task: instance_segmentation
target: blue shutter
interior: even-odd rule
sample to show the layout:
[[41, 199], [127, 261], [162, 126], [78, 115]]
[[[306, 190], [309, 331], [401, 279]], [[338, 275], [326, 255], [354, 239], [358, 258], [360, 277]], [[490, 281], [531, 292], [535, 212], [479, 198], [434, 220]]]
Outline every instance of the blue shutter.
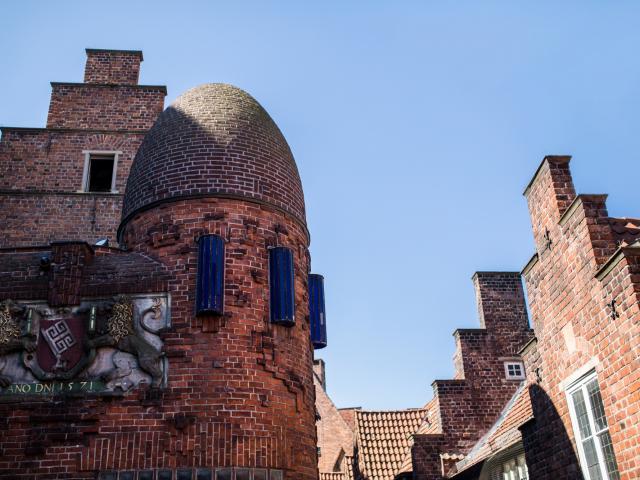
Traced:
[[320, 349], [327, 346], [327, 336], [325, 308], [324, 279], [322, 275], [314, 274], [310, 274], [308, 278], [309, 300], [310, 327], [311, 339], [314, 349]]
[[291, 250], [285, 247], [274, 247], [269, 250], [269, 268], [270, 290], [270, 318], [272, 323], [290, 326], [295, 325], [294, 275], [293, 254]]
[[198, 243], [198, 267], [196, 285], [196, 315], [205, 314], [214, 314], [221, 315], [223, 312], [224, 290], [224, 263], [225, 259], [224, 250], [224, 242], [223, 238], [217, 235], [204, 235], [199, 238]]

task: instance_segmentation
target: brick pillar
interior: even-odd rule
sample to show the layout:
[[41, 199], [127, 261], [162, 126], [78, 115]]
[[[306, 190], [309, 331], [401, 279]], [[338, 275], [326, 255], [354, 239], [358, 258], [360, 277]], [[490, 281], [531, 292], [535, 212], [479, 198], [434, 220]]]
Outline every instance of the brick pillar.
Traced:
[[519, 272], [476, 272], [473, 277], [479, 318], [481, 327], [496, 333], [513, 334], [515, 331], [519, 333], [529, 328], [521, 276]]
[[48, 302], [50, 306], [55, 307], [73, 305], [78, 305], [80, 302], [80, 292], [82, 284], [82, 275], [84, 266], [88, 264], [92, 261], [94, 252], [90, 246], [84, 242], [57, 242], [51, 244], [52, 251], [51, 260], [51, 269], [49, 275], [49, 283]]
[[326, 381], [325, 366], [325, 362], [321, 359], [314, 359], [313, 365], [313, 369], [315, 374], [319, 379], [322, 387], [326, 392]]
[[539, 252], [544, 250], [550, 237], [553, 242], [555, 227], [563, 214], [575, 199], [576, 194], [569, 168], [570, 156], [546, 156], [523, 194], [527, 200], [532, 224], [535, 243]]
[[123, 84], [134, 85], [138, 84], [140, 65], [143, 59], [141, 51], [86, 49], [87, 56], [87, 60], [85, 68], [84, 82], [96, 84]]

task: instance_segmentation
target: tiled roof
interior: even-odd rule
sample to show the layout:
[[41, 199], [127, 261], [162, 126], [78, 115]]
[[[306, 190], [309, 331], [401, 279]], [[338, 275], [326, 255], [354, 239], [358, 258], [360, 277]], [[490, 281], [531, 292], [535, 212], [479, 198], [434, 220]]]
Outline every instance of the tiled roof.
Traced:
[[630, 244], [639, 239], [640, 237], [640, 220], [631, 218], [609, 218], [610, 225], [616, 239], [619, 244]]
[[410, 450], [413, 443], [413, 436], [423, 422], [427, 411], [422, 408], [402, 411], [376, 412], [356, 411], [356, 439], [358, 450], [358, 467], [362, 476], [370, 480], [391, 480], [399, 473], [405, 459]]
[[528, 385], [524, 381], [507, 404], [496, 422], [488, 432], [479, 440], [466, 457], [462, 461], [457, 463], [457, 472], [459, 473], [484, 460], [496, 453], [509, 447], [519, 442], [522, 438], [519, 427], [533, 417]]
[[342, 472], [320, 472], [319, 475], [320, 480], [346, 480], [346, 474]]
[[[437, 418], [438, 410], [437, 398], [433, 397], [423, 408], [424, 414], [422, 422], [418, 429], [416, 430], [415, 434], [428, 434], [439, 433], [440, 431], [439, 419]], [[407, 473], [412, 472], [413, 468], [412, 462], [411, 447], [406, 452], [405, 456], [397, 473]]]
[[[89, 297], [139, 293], [162, 292], [167, 290], [168, 273], [164, 265], [142, 254], [106, 247], [97, 247], [92, 247], [95, 254], [91, 262], [83, 267], [80, 295]], [[0, 300], [10, 298], [14, 300], [41, 300], [47, 298], [50, 278], [48, 272], [41, 267], [42, 257], [51, 257], [51, 249], [47, 247], [36, 247], [18, 250], [4, 249], [0, 251]]]

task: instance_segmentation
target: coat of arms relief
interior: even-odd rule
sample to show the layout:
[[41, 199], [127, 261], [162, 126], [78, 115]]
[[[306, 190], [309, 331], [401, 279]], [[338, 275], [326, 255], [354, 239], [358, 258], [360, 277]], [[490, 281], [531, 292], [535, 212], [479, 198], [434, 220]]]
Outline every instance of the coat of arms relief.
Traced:
[[167, 363], [162, 351], [163, 343], [159, 334], [170, 325], [169, 297], [165, 295], [123, 295], [112, 298], [86, 300], [76, 307], [53, 308], [42, 302], [28, 302], [22, 303], [6, 300], [0, 303], [0, 395], [15, 394], [53, 394], [79, 392], [125, 392], [140, 385], [161, 386], [166, 382]]

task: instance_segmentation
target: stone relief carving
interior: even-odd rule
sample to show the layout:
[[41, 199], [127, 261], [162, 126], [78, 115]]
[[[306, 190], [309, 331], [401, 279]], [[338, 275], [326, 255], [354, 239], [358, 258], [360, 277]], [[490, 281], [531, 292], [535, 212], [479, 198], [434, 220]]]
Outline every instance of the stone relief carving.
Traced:
[[43, 303], [31, 303], [19, 304], [8, 299], [0, 303], [0, 394], [48, 394], [89, 391], [96, 392], [123, 392], [142, 384], [160, 386], [165, 383], [167, 362], [162, 352], [163, 345], [159, 333], [170, 325], [169, 298], [165, 295], [126, 296], [122, 295], [109, 299], [96, 299], [86, 300], [76, 307], [52, 308]]

